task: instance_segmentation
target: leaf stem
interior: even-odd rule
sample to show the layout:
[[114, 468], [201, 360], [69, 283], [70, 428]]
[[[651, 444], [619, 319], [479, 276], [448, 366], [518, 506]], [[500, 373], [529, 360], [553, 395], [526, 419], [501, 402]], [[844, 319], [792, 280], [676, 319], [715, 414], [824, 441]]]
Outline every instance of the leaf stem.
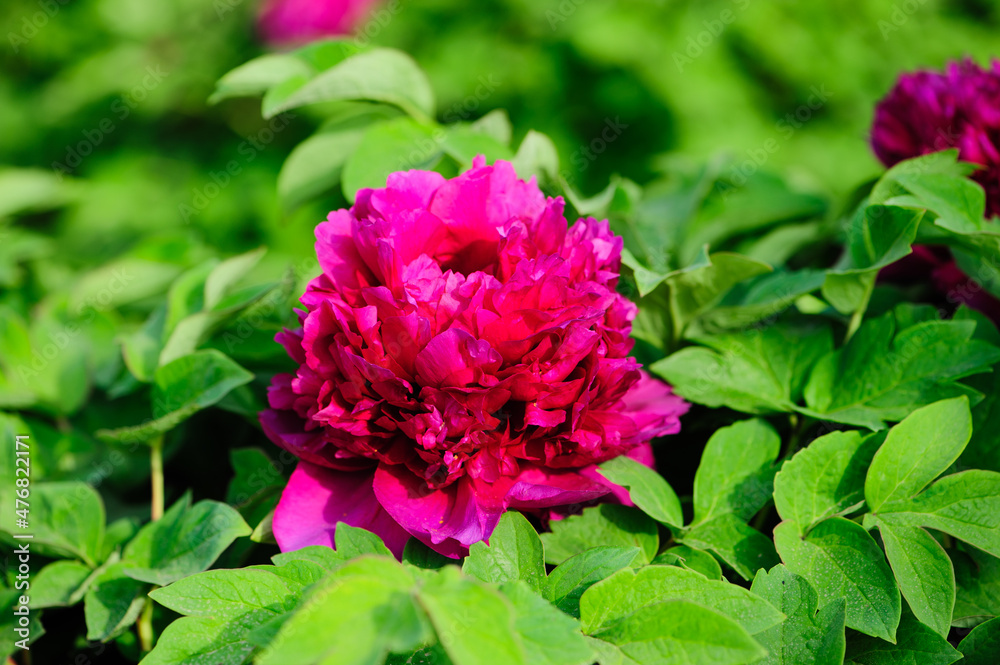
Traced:
[[152, 440], [150, 445], [151, 489], [152, 494], [151, 509], [151, 517], [152, 521], [156, 521], [161, 518], [164, 512], [164, 485], [163, 462], [163, 436], [161, 435]]
[[801, 437], [803, 433], [808, 427], [809, 419], [804, 417], [800, 419], [799, 414], [795, 413], [789, 413], [789, 421], [791, 428], [791, 432], [781, 455], [779, 462], [782, 462], [790, 458], [799, 450], [801, 443]]
[[848, 327], [844, 340], [845, 346], [861, 326], [875, 287], [875, 276], [872, 275], [866, 288], [861, 302], [851, 318]]
[[143, 653], [147, 653], [153, 650], [153, 636], [152, 619], [153, 601], [147, 597], [146, 603], [137, 623], [137, 630], [141, 648]]

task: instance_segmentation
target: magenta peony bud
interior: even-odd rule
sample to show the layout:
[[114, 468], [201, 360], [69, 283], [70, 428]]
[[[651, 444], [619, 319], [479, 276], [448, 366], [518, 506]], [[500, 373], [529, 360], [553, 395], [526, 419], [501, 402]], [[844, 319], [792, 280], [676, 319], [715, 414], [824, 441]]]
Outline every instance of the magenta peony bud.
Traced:
[[994, 62], [991, 69], [983, 70], [969, 59], [959, 63], [951, 63], [944, 73], [921, 71], [901, 76], [895, 87], [876, 107], [871, 141], [875, 153], [886, 166], [891, 166], [903, 160], [950, 148], [958, 148], [960, 159], [986, 167], [973, 175], [987, 193], [987, 217], [1000, 213], [1000, 61]]
[[318, 39], [350, 35], [359, 27], [379, 0], [265, 0], [258, 19], [258, 28], [263, 38], [270, 44], [282, 46], [301, 45]]
[[[1000, 61], [994, 61], [991, 69], [982, 69], [969, 59], [949, 64], [945, 72], [921, 71], [901, 76], [895, 87], [876, 107], [871, 140], [875, 154], [888, 167], [906, 159], [951, 148], [958, 148], [960, 159], [984, 166], [972, 176], [986, 191], [986, 216], [993, 217], [1000, 213]], [[905, 276], [919, 273], [931, 281], [950, 303], [965, 304], [984, 313], [1000, 323], [1000, 302], [962, 272], [945, 251], [915, 246], [914, 254], [885, 269], [880, 277], [892, 281], [908, 281]]]
[[629, 354], [635, 306], [616, 292], [623, 243], [604, 222], [585, 217], [568, 229], [561, 198], [546, 198], [533, 181], [520, 181], [509, 162], [489, 166], [479, 157], [471, 170], [449, 181], [435, 172], [413, 171], [392, 174], [385, 189], [360, 191], [352, 209], [335, 211], [315, 230], [321, 271], [302, 296], [301, 329], [280, 333], [277, 338], [300, 367], [294, 375], [276, 376], [268, 394], [271, 408], [259, 416], [266, 433], [276, 444], [301, 458], [276, 510], [272, 528], [283, 551], [315, 544], [332, 545], [337, 521], [376, 531], [397, 555], [411, 534], [447, 557], [464, 556], [471, 544], [488, 538], [508, 507], [545, 514], [551, 509], [625, 495], [595, 471], [595, 465], [624, 454], [651, 464], [650, 439], [680, 431], [679, 418], [689, 407], [664, 384], [649, 377]]

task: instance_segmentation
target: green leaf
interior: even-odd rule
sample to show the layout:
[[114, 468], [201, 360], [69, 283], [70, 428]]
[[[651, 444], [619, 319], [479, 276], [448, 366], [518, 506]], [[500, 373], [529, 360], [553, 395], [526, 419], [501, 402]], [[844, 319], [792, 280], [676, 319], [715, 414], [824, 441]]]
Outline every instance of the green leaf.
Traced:
[[833, 349], [832, 334], [828, 326], [807, 327], [778, 324], [761, 330], [753, 329], [742, 333], [697, 337], [695, 341], [704, 346], [685, 348], [652, 365], [650, 371], [665, 379], [677, 393], [688, 400], [714, 407], [725, 406], [751, 414], [764, 414], [793, 411], [802, 393], [808, 374], [817, 361]]
[[969, 547], [967, 552], [954, 550], [950, 552], [954, 567], [957, 586], [957, 595], [953, 617], [953, 625], [961, 627], [971, 627], [991, 618], [1000, 616], [1000, 559]]
[[250, 535], [251, 530], [236, 510], [225, 504], [207, 500], [191, 505], [190, 494], [185, 494], [157, 521], [146, 525], [126, 547], [123, 554], [124, 573], [135, 579], [163, 586], [192, 574], [205, 571], [236, 538]]
[[84, 598], [84, 610], [87, 629], [87, 639], [105, 642], [116, 637], [129, 628], [138, 618], [146, 602], [147, 584], [127, 576], [125, 563], [114, 563], [106, 568], [94, 578]]
[[379, 536], [364, 529], [358, 528], [341, 522], [336, 523], [335, 538], [336, 551], [345, 559], [349, 559], [368, 554], [392, 557], [392, 554]]
[[144, 443], [172, 429], [199, 411], [219, 402], [232, 390], [251, 381], [254, 376], [218, 350], [209, 349], [181, 357], [158, 369], [154, 377], [153, 400], [154, 419], [139, 426], [97, 431], [97, 436], [110, 442]]
[[909, 172], [895, 174], [895, 180], [914, 195], [918, 204], [936, 213], [937, 217], [935, 225], [960, 233], [974, 232], [981, 224], [985, 215], [986, 196], [982, 187], [971, 179], [950, 174]]
[[[159, 364], [165, 365], [194, 352], [227, 322], [236, 321], [238, 316], [252, 312], [252, 306], [261, 304], [262, 300], [282, 286], [279, 282], [242, 288], [222, 299], [215, 307], [197, 312], [181, 320], [166, 340], [160, 353]], [[284, 284], [291, 285], [292, 280], [286, 279]]]
[[173, 331], [181, 320], [203, 309], [205, 305], [205, 284], [208, 277], [219, 263], [218, 259], [212, 258], [185, 272], [173, 281], [167, 294], [167, 307], [162, 339]]
[[[1000, 372], [994, 371], [988, 374], [971, 377], [965, 381], [970, 387], [984, 394], [986, 398], [973, 408], [973, 433], [968, 445], [958, 461], [959, 468], [977, 468], [1000, 472], [1000, 438], [996, 434], [1000, 429]], [[977, 335], [983, 326], [981, 322], [977, 327]]]
[[580, 610], [579, 606], [581, 595], [594, 584], [606, 578], [614, 572], [631, 565], [639, 553], [639, 549], [635, 547], [609, 547], [599, 546], [588, 550], [568, 559], [556, 567], [550, 574], [548, 580], [548, 596], [554, 605], [566, 613], [575, 617], [579, 616]]
[[268, 119], [288, 110], [320, 102], [352, 100], [380, 102], [397, 106], [419, 120], [427, 120], [434, 116], [435, 108], [434, 95], [426, 75], [411, 57], [400, 51], [379, 48], [353, 55], [319, 74], [296, 89], [284, 99], [266, 100], [263, 115]]
[[304, 603], [285, 621], [271, 645], [258, 656], [257, 665], [311, 665], [315, 663], [382, 663], [389, 651], [411, 651], [424, 643], [428, 637], [426, 619], [414, 604], [411, 595], [415, 581], [407, 569], [392, 559], [367, 555], [345, 564], [313, 586]]
[[424, 570], [437, 570], [447, 565], [455, 563], [454, 560], [438, 553], [419, 540], [411, 537], [405, 545], [402, 557], [402, 562]]
[[307, 77], [312, 75], [314, 71], [306, 62], [292, 54], [268, 54], [253, 59], [227, 73], [216, 83], [215, 90], [209, 99], [209, 104], [215, 104], [227, 98], [259, 95], [288, 79], [298, 76]]
[[625, 456], [621, 456], [602, 464], [599, 468], [602, 475], [612, 482], [625, 488], [634, 504], [655, 520], [665, 524], [677, 527], [683, 527], [683, 516], [680, 502], [676, 494], [662, 476], [654, 470]]
[[[510, 119], [507, 113], [504, 109], [494, 109], [469, 124], [470, 128], [477, 132], [491, 137], [497, 141], [505, 145], [510, 145], [512, 138], [513, 130]], [[445, 122], [452, 123], [446, 114]], [[527, 179], [526, 175], [521, 178]]]
[[[12, 588], [0, 588], [0, 657], [7, 659], [7, 656], [12, 655], [20, 648], [16, 643], [24, 639], [28, 639], [28, 644], [32, 644], [45, 634], [45, 629], [40, 620], [43, 612], [31, 612], [27, 618], [29, 624], [25, 626], [20, 625], [19, 616], [14, 614], [15, 608], [20, 605], [20, 597], [23, 591]], [[19, 629], [27, 629], [27, 638], [16, 632]]]
[[756, 634], [755, 638], [769, 651], [768, 656], [756, 665], [842, 665], [846, 648], [845, 627], [846, 604], [843, 599], [835, 600], [818, 609], [818, 595], [805, 578], [790, 572], [784, 565], [777, 565], [769, 571], [760, 570], [755, 577], [751, 589], [752, 593], [762, 598], [786, 615], [786, 620], [778, 625]]
[[916, 665], [949, 665], [961, 659], [963, 655], [951, 646], [948, 642], [928, 627], [920, 623], [907, 612], [901, 618], [895, 645], [874, 637], [858, 636], [848, 642], [846, 662], [858, 665], [895, 665], [899, 664]]
[[716, 306], [704, 313], [699, 319], [703, 328], [743, 329], [760, 321], [776, 316], [794, 304], [797, 299], [804, 295], [814, 292], [822, 286], [826, 275], [823, 271], [807, 269], [793, 272], [784, 270], [763, 274], [738, 284], [731, 289]]
[[878, 270], [909, 254], [924, 212], [895, 206], [863, 205], [856, 212], [847, 230], [847, 244], [845, 253], [835, 267], [828, 272], [822, 291], [824, 298], [843, 314], [863, 312], [871, 296]]
[[[54, 557], [76, 557], [93, 569], [101, 559], [106, 521], [104, 506], [99, 494], [88, 484], [81, 482], [55, 482], [33, 484], [29, 500], [30, 505], [29, 526], [32, 535], [31, 550]], [[4, 529], [10, 533], [17, 533], [24, 530], [13, 528], [14, 509], [10, 506], [3, 516]]]
[[942, 546], [923, 528], [900, 525], [876, 519], [877, 524], [881, 535], [888, 560], [900, 589], [917, 619], [943, 637], [947, 638], [951, 625], [956, 596], [955, 576], [952, 563]]
[[189, 410], [195, 407], [199, 410], [215, 404], [235, 388], [250, 382], [254, 376], [227, 356], [215, 350], [204, 350], [185, 356], [159, 368], [155, 374], [153, 396], [153, 410], [155, 418], [161, 418], [176, 412]]
[[[674, 326], [674, 336], [679, 339], [689, 323], [712, 306], [735, 285], [745, 280], [772, 270], [769, 265], [741, 255], [727, 252], [708, 254], [707, 247], [703, 250], [705, 257], [686, 268], [664, 276], [670, 290], [670, 311]], [[644, 290], [640, 287], [640, 295], [646, 295], [651, 289]]]
[[1000, 473], [980, 470], [970, 470], [943, 477], [934, 483], [919, 495], [905, 502], [897, 502], [885, 507], [879, 518], [895, 525], [922, 526], [942, 531], [1000, 558]]
[[963, 665], [995, 665], [997, 657], [1000, 652], [1000, 618], [996, 618], [978, 626], [969, 633], [958, 646], [964, 657], [962, 661]]
[[858, 431], [831, 432], [815, 440], [784, 464], [774, 479], [774, 501], [779, 514], [784, 520], [791, 520], [802, 528], [804, 533], [821, 520], [838, 515], [843, 515], [859, 508], [864, 502], [864, 484], [869, 465], [885, 436], [879, 434], [865, 435]]
[[74, 604], [79, 600], [81, 595], [80, 591], [93, 572], [90, 568], [76, 561], [56, 561], [42, 568], [31, 582], [30, 609], [40, 609], [50, 607], [62, 607]]
[[835, 274], [876, 270], [885, 267], [909, 254], [920, 222], [923, 217], [923, 211], [893, 206], [870, 205], [859, 208], [848, 229], [845, 261], [838, 265]]
[[533, 665], [590, 665], [594, 660], [594, 655], [580, 631], [579, 623], [554, 607], [524, 582], [506, 582], [501, 585], [501, 591], [511, 603], [515, 613], [514, 628], [520, 638], [526, 657], [526, 663]]
[[344, 556], [329, 547], [316, 545], [312, 545], [296, 550], [273, 555], [272, 560], [276, 566], [285, 566], [297, 561], [305, 561], [314, 563], [327, 570], [332, 570], [336, 568], [346, 560]]
[[523, 515], [515, 511], [508, 511], [502, 515], [487, 544], [483, 542], [474, 543], [470, 548], [470, 553], [464, 562], [462, 569], [465, 574], [485, 582], [499, 584], [521, 580], [537, 592], [544, 590], [546, 573], [542, 543], [534, 528]]
[[972, 431], [972, 420], [967, 397], [963, 396], [954, 399], [940, 401], [915, 411], [890, 430], [883, 444], [874, 456], [865, 481], [865, 497], [871, 511], [875, 512], [915, 496], [955, 462], [969, 441]]
[[142, 659], [141, 665], [244, 665], [257, 646], [245, 639], [241, 639], [245, 625], [240, 625], [227, 619], [197, 616], [181, 618], [170, 623], [159, 636], [153, 650]]
[[782, 178], [759, 171], [747, 178], [735, 183], [725, 175], [735, 174], [736, 165], [726, 159], [705, 167], [711, 177], [713, 166], [718, 172], [712, 176], [714, 189], [703, 205], [696, 205], [692, 211], [693, 221], [679, 220], [685, 236], [681, 252], [682, 257], [692, 256], [706, 243], [719, 247], [739, 238], [760, 233], [770, 228], [785, 229], [790, 222], [824, 216], [828, 203], [822, 197], [799, 191]]
[[708, 521], [699, 523], [685, 530], [678, 540], [683, 544], [700, 549], [712, 551], [742, 577], [747, 580], [751, 579], [759, 568], [769, 568], [779, 562], [772, 540], [749, 526], [734, 513], [723, 513]]
[[304, 585], [290, 585], [289, 580], [271, 572], [269, 567], [229, 570], [213, 570], [192, 575], [174, 582], [168, 586], [153, 590], [149, 595], [160, 604], [184, 616], [198, 616], [228, 619], [260, 614], [270, 617], [292, 609], [295, 599], [291, 594], [301, 591]]
[[826, 420], [876, 429], [884, 429], [886, 421], [900, 421], [916, 409], [940, 400], [970, 394], [971, 390], [957, 383], [958, 379], [985, 371], [1000, 359], [1000, 349], [972, 338], [976, 323], [969, 321], [926, 321], [897, 331], [896, 314], [891, 313], [865, 322], [844, 348], [837, 350], [819, 361], [813, 370], [805, 390], [805, 397], [809, 415]]
[[418, 602], [427, 613], [442, 645], [454, 665], [528, 665], [527, 657], [515, 630], [515, 616], [512, 605], [498, 592], [461, 576], [457, 568], [449, 566], [441, 570], [439, 574], [427, 581], [418, 591]]
[[407, 117], [403, 117], [373, 125], [366, 131], [357, 148], [344, 166], [341, 179], [343, 192], [348, 201], [353, 202], [357, 191], [363, 188], [378, 188], [386, 186], [387, 178], [392, 172], [432, 167], [441, 157], [440, 136], [433, 128]]
[[723, 615], [685, 600], [672, 600], [642, 607], [634, 613], [621, 619], [593, 636], [618, 646], [622, 653], [633, 662], [642, 665], [740, 665], [755, 662], [766, 655], [766, 651], [737, 624]]
[[123, 357], [127, 367], [134, 377], [140, 381], [147, 383], [152, 381], [156, 370], [159, 364], [159, 357], [162, 350], [162, 340], [166, 322], [166, 308], [162, 306], [155, 309], [140, 329], [121, 338]]
[[657, 523], [635, 508], [610, 504], [601, 505], [584, 509], [583, 513], [550, 523], [552, 532], [541, 534], [546, 563], [559, 564], [576, 555], [597, 546], [640, 547], [640, 553], [635, 562], [639, 565], [649, 562], [658, 550], [659, 539]]
[[461, 169], [464, 170], [470, 167], [474, 158], [479, 155], [484, 156], [489, 164], [499, 159], [509, 161], [514, 156], [509, 147], [491, 136], [466, 125], [456, 125], [447, 129], [441, 144], [442, 149], [450, 156], [458, 162]]
[[751, 419], [717, 430], [708, 441], [694, 480], [694, 524], [708, 522], [721, 514], [732, 513], [745, 521], [756, 514], [771, 497], [773, 478], [776, 470], [773, 464], [780, 451], [780, 438], [768, 423], [759, 419]]
[[71, 200], [74, 190], [72, 183], [64, 181], [61, 174], [48, 169], [4, 168], [0, 172], [0, 219], [23, 213], [38, 212], [60, 207]]
[[535, 176], [539, 182], [555, 182], [559, 173], [559, 158], [557, 150], [552, 140], [546, 135], [530, 129], [522, 141], [512, 161], [515, 171], [522, 180]]
[[[160, 604], [185, 616], [169, 625], [157, 641], [155, 648], [143, 662], [159, 664], [204, 663], [241, 665], [256, 646], [249, 638], [252, 631], [293, 609], [304, 586], [294, 575], [281, 575], [294, 566], [279, 568], [264, 566], [237, 570], [210, 571], [185, 578], [165, 587], [153, 590], [149, 595]], [[322, 571], [312, 563], [296, 562], [299, 566], [317, 569], [317, 574], [302, 581], [310, 583], [322, 576]]]
[[659, 566], [651, 565], [635, 571], [628, 568], [619, 571], [591, 587], [583, 595], [580, 602], [581, 623], [585, 632], [596, 635], [600, 630], [626, 618], [646, 606], [672, 599], [687, 600], [720, 613], [735, 621], [752, 635], [782, 623], [783, 615], [764, 600], [754, 595], [744, 588], [725, 581], [710, 580], [698, 573], [673, 566]]
[[279, 465], [272, 461], [264, 451], [258, 448], [242, 448], [230, 450], [230, 458], [234, 473], [226, 492], [226, 502], [239, 510], [242, 516], [252, 525], [258, 524], [275, 505], [278, 498], [286, 483], [286, 479], [279, 469]]
[[365, 130], [362, 126], [332, 131], [322, 131], [308, 138], [295, 147], [286, 160], [278, 177], [278, 192], [284, 209], [291, 210], [335, 188], [340, 182], [344, 167], [351, 156], [360, 145]]
[[676, 565], [699, 573], [712, 580], [722, 580], [723, 576], [721, 567], [717, 560], [710, 553], [685, 545], [677, 545], [666, 550], [657, 556], [651, 563], [663, 565]]
[[774, 529], [775, 544], [783, 562], [790, 571], [805, 578], [819, 594], [821, 607], [840, 598], [846, 599], [846, 625], [867, 634], [894, 642], [901, 611], [900, 593], [882, 552], [874, 540], [860, 525], [840, 517], [833, 517], [817, 524], [804, 539], [800, 535], [798, 526], [790, 522], [783, 522]]
[[232, 290], [259, 262], [267, 250], [264, 246], [223, 261], [210, 272], [205, 282], [204, 289], [204, 309], [215, 309]]

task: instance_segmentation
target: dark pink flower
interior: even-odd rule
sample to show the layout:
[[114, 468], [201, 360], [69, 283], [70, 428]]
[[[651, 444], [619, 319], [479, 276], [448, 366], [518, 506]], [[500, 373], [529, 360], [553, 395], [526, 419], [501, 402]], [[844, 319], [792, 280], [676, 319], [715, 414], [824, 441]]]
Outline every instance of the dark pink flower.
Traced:
[[990, 69], [982, 69], [970, 60], [949, 64], [945, 72], [921, 71], [901, 76], [895, 87], [876, 107], [871, 141], [875, 153], [887, 167], [906, 159], [950, 148], [958, 148], [961, 160], [984, 166], [973, 176], [987, 192], [987, 215], [992, 216], [1000, 212], [1000, 61], [995, 61]]
[[650, 461], [649, 441], [678, 431], [688, 405], [666, 386], [645, 374], [629, 354], [635, 306], [616, 292], [622, 243], [605, 222], [585, 217], [568, 229], [561, 198], [546, 198], [533, 181], [519, 181], [509, 163], [486, 166], [480, 157], [471, 170], [449, 181], [434, 172], [412, 171], [390, 175], [386, 189], [360, 191], [352, 209], [335, 211], [315, 230], [322, 274], [311, 282], [302, 298], [301, 329], [277, 335], [300, 369], [275, 378], [269, 393], [271, 409], [260, 414], [265, 433], [278, 445], [301, 458], [274, 516], [274, 532], [283, 551], [311, 544], [331, 544], [337, 521], [378, 532], [397, 555], [410, 534], [446, 556], [461, 557], [472, 543], [488, 538], [504, 509], [536, 511], [594, 501], [617, 489], [595, 472], [595, 465], [623, 454]]
[[[872, 131], [872, 147], [879, 158], [888, 168], [906, 159], [950, 148], [958, 148], [961, 160], [983, 166], [972, 176], [986, 191], [986, 213], [989, 218], [1000, 213], [1000, 61], [994, 61], [990, 69], [982, 69], [969, 59], [949, 64], [944, 72], [921, 71], [901, 76], [895, 87], [877, 106]], [[962, 272], [943, 248], [915, 247], [913, 254], [882, 271], [880, 277], [889, 281], [910, 281], [916, 274], [925, 279], [929, 275], [934, 286], [952, 303], [965, 304], [987, 314], [995, 321], [1000, 322], [1000, 302]]]
[[298, 45], [324, 38], [351, 35], [380, 0], [266, 0], [258, 17], [258, 29], [265, 40], [269, 43], [277, 45]]

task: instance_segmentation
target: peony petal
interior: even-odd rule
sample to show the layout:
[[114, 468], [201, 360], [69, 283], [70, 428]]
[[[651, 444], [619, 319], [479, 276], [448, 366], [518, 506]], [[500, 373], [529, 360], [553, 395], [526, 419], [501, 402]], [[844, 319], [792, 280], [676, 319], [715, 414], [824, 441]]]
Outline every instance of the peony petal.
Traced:
[[508, 507], [520, 509], [534, 509], [583, 504], [597, 500], [610, 493], [607, 484], [585, 476], [578, 470], [559, 472], [536, 466], [530, 466], [523, 468], [506, 494], [505, 500]]
[[375, 473], [374, 492], [387, 513], [400, 525], [414, 536], [439, 553], [452, 558], [464, 557], [473, 543], [486, 539], [492, 533], [503, 511], [502, 504], [479, 503], [470, 478], [464, 477], [441, 489], [429, 489], [426, 480], [413, 474], [405, 466], [380, 464]]
[[282, 495], [273, 517], [273, 532], [283, 553], [312, 545], [334, 546], [335, 526], [340, 522], [371, 531], [382, 538], [388, 548], [399, 559], [409, 535], [386, 512], [378, 502], [372, 490], [373, 476], [371, 470], [354, 472], [336, 471], [303, 461], [298, 464]]
[[458, 329], [452, 329], [435, 336], [416, 357], [415, 365], [421, 385], [435, 387], [464, 386], [480, 382], [483, 373], [492, 374], [498, 370], [502, 362], [501, 356], [484, 340], [478, 340], [468, 333]]

